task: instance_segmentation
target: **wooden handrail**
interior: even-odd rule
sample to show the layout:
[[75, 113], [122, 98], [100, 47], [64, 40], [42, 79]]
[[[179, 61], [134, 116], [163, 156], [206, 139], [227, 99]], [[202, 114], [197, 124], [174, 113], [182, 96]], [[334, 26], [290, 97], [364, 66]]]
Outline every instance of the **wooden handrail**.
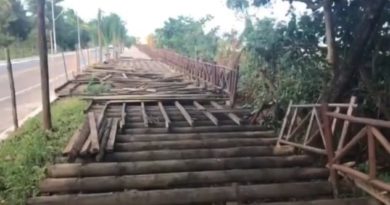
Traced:
[[365, 124], [368, 125], [381, 127], [390, 128], [390, 121], [381, 120], [368, 118], [360, 117], [350, 116], [343, 114], [335, 113], [331, 112], [327, 112], [326, 115], [332, 117], [344, 120], [349, 121], [353, 123]]

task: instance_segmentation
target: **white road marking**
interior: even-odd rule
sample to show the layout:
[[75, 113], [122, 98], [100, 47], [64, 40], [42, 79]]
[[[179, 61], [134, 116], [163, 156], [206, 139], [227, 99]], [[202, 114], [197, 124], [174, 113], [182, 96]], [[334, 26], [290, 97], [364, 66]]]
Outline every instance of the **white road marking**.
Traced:
[[[41, 83], [38, 83], [34, 85], [24, 89], [17, 92], [16, 91], [16, 96], [27, 92], [34, 89], [38, 87], [40, 87]], [[65, 72], [64, 74], [62, 74], [56, 77], [49, 80], [49, 83], [53, 83], [52, 82], [64, 77], [65, 76]], [[10, 99], [11, 96], [7, 96], [0, 98], [0, 102], [3, 101]]]

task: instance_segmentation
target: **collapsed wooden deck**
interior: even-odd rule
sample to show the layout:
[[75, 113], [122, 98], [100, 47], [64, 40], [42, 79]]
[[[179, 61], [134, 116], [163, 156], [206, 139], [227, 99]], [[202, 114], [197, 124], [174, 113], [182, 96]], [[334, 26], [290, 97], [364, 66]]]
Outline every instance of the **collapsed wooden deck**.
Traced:
[[[183, 76], [160, 74], [155, 74], [168, 67], [165, 65], [148, 74], [153, 67], [162, 65], [153, 61], [122, 59], [114, 68], [102, 68], [84, 73], [71, 82], [57, 90], [63, 96], [81, 96], [92, 101], [87, 110], [88, 116], [84, 123], [71, 139], [58, 163], [48, 167], [47, 178], [40, 183], [40, 195], [29, 200], [28, 204], [76, 204], [80, 205], [133, 204], [250, 204], [287, 205], [318, 204], [316, 205], [345, 204], [364, 205], [373, 203], [365, 199], [358, 198], [346, 199], [332, 199], [332, 188], [328, 180], [328, 169], [316, 166], [312, 156], [296, 152], [288, 147], [275, 150], [276, 138], [275, 132], [250, 123], [250, 110], [229, 107], [225, 105], [226, 96], [220, 91], [201, 82], [185, 80]], [[98, 96], [91, 96], [85, 93], [85, 85], [92, 75], [100, 81], [106, 82], [116, 88]], [[140, 89], [142, 85], [144, 90], [118, 92], [117, 89], [130, 88]], [[129, 68], [145, 66], [135, 72]], [[157, 89], [152, 94], [146, 89]], [[188, 88], [192, 91], [179, 92]]]

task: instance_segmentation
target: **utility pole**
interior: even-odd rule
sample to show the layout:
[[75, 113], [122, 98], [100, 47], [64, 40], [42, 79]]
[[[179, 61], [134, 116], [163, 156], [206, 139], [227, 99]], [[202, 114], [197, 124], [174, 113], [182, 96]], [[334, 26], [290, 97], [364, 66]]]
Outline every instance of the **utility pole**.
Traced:
[[13, 75], [12, 64], [11, 62], [9, 48], [7, 47], [5, 48], [5, 52], [7, 63], [7, 69], [9, 81], [10, 91], [11, 101], [13, 120], [14, 128], [15, 130], [19, 127], [17, 113], [16, 97], [15, 92], [15, 88]]
[[51, 116], [50, 105], [49, 78], [48, 67], [47, 41], [46, 33], [45, 16], [45, 0], [37, 0], [38, 6], [37, 12], [38, 16], [38, 39], [39, 55], [40, 61], [41, 83], [42, 106], [43, 124], [45, 130], [51, 130], [52, 128]]
[[103, 55], [102, 57], [103, 53], [102, 43], [101, 28], [101, 11], [99, 8], [98, 13], [98, 36], [99, 52], [99, 63], [102, 63]]
[[52, 12], [52, 25], [53, 29], [52, 27], [53, 34], [54, 48], [54, 52], [57, 53], [57, 46], [56, 31], [56, 23], [55, 23], [56, 21], [54, 11], [54, 0], [51, 0]]

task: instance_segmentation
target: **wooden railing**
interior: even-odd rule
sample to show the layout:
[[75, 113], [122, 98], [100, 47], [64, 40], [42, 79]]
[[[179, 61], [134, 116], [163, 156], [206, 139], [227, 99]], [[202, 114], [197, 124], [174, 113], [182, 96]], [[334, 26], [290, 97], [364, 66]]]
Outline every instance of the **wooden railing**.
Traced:
[[[359, 127], [359, 131], [353, 134], [350, 130], [348, 140], [341, 144], [339, 148], [334, 151], [332, 146], [329, 147], [329, 152], [332, 153], [329, 159], [328, 168], [353, 181], [355, 185], [370, 194], [377, 199], [388, 205], [390, 204], [390, 183], [385, 181], [377, 176], [378, 167], [381, 166], [384, 172], [390, 173], [390, 167], [385, 168], [390, 164], [390, 146], [389, 137], [385, 137], [382, 131], [388, 131], [390, 128], [390, 121], [386, 121], [361, 117], [349, 116], [348, 115], [331, 112], [326, 112], [325, 108], [324, 127], [325, 132], [330, 134], [325, 139], [331, 142], [332, 140], [337, 139], [337, 135], [330, 133], [330, 126], [326, 126], [330, 120], [335, 119], [350, 123], [354, 125], [354, 127]], [[368, 164], [362, 164], [368, 168], [366, 169], [360, 168], [356, 162], [351, 160], [348, 156], [357, 156], [361, 158], [359, 161], [364, 161]], [[360, 143], [367, 146], [366, 152], [362, 153], [356, 153], [356, 146]], [[378, 150], [381, 150], [383, 159], [382, 161], [377, 161]], [[337, 183], [337, 179], [335, 178], [333, 183]]]
[[[325, 134], [322, 128], [323, 127], [320, 112], [321, 104], [294, 104], [290, 103], [284, 118], [281, 130], [279, 134], [278, 145], [283, 144], [289, 145], [308, 151], [323, 155], [327, 155], [326, 148]], [[353, 113], [353, 109], [358, 106], [355, 103], [356, 98], [352, 96], [350, 103], [328, 104], [328, 107], [336, 113], [344, 113], [349, 116]], [[339, 148], [344, 143], [349, 125], [349, 123], [344, 123], [342, 126], [342, 133], [338, 145]], [[338, 120], [334, 119], [331, 126], [331, 132], [334, 133], [338, 124]]]
[[[390, 204], [390, 184], [377, 176], [378, 167], [386, 168], [389, 174], [390, 154], [390, 146], [389, 137], [386, 138], [383, 131], [390, 131], [390, 121], [386, 121], [352, 116], [354, 108], [358, 106], [355, 103], [355, 97], [352, 97], [349, 104], [315, 104], [297, 105], [290, 103], [283, 122], [277, 145], [284, 144], [292, 146], [313, 153], [327, 156], [328, 161], [327, 166], [330, 170], [330, 180], [332, 184], [336, 195], [338, 194], [338, 180], [340, 176], [350, 180], [358, 187], [382, 202], [388, 205]], [[356, 152], [364, 149], [355, 149], [359, 142], [363, 147], [367, 146], [366, 153]], [[381, 150], [381, 157], [385, 159], [379, 162], [377, 159], [378, 150]], [[362, 169], [362, 164], [364, 165], [368, 169]]]
[[239, 68], [229, 68], [225, 66], [204, 62], [194, 59], [189, 58], [178, 54], [172, 51], [163, 49], [151, 48], [145, 45], [137, 45], [138, 49], [150, 56], [151, 58], [159, 60], [171, 66], [178, 71], [182, 73], [188, 77], [192, 80], [196, 80], [198, 83], [203, 82], [206, 86], [210, 85], [217, 89], [221, 90], [228, 94], [232, 105], [235, 103], [239, 73]]

